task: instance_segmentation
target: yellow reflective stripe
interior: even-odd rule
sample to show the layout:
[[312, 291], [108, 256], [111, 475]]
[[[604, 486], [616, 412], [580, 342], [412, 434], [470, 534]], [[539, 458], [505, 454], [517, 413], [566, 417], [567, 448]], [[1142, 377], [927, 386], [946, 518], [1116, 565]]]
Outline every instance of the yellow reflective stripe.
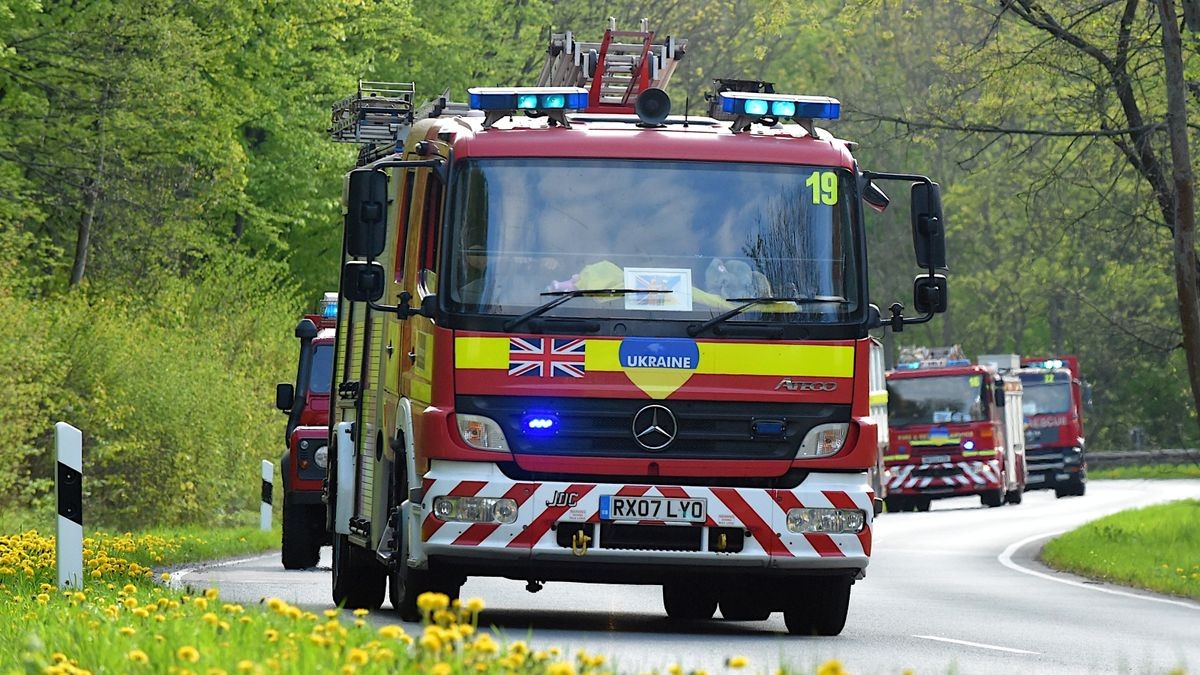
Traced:
[[992, 448], [993, 449], [988, 449], [969, 451], [965, 451], [961, 453], [963, 456], [968, 457], [991, 455], [996, 453], [996, 449]]
[[[698, 343], [699, 363], [695, 373], [730, 375], [777, 375], [782, 376], [851, 378], [854, 373], [854, 347], [835, 345], [790, 345], [766, 344]], [[506, 369], [509, 365], [509, 337], [457, 337], [455, 341], [455, 364], [457, 368], [472, 369]], [[624, 372], [619, 359], [620, 340], [587, 340], [585, 350], [585, 369], [589, 372]]]
[[888, 395], [887, 391], [881, 391], [877, 392], [873, 392], [869, 394], [869, 405], [873, 406], [878, 405], [885, 405], [888, 401]]
[[945, 439], [927, 439], [911, 440], [910, 445], [914, 447], [939, 447], [953, 445], [959, 445], [961, 440], [958, 438], [949, 438]]
[[898, 461], [910, 459], [910, 455], [906, 454], [901, 455], [886, 455], [881, 458], [885, 461]]
[[460, 337], [455, 339], [455, 364], [456, 368], [477, 369], [507, 369], [509, 365], [509, 337]]

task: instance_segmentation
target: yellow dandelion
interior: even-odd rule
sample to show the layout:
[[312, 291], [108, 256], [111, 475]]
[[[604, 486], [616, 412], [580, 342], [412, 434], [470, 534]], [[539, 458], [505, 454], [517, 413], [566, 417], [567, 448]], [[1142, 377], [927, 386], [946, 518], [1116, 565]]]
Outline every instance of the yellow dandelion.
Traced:
[[278, 631], [274, 629], [268, 628], [264, 634], [265, 639], [269, 642], [276, 642], [278, 639]]
[[726, 661], [727, 667], [737, 669], [745, 667], [748, 663], [748, 659], [741, 655], [729, 657]]
[[395, 654], [392, 650], [385, 648], [380, 648], [375, 653], [375, 657], [377, 661], [387, 663], [395, 659]]
[[358, 608], [353, 611], [354, 616], [359, 617], [363, 617], [369, 615], [369, 610], [364, 608]]
[[247, 673], [255, 671], [255, 663], [249, 660], [243, 659], [237, 663], [236, 668], [238, 672]]
[[209, 600], [216, 600], [219, 596], [219, 590], [216, 588], [208, 588], [204, 594], [205, 598]]
[[366, 625], [366, 621], [361, 619], [356, 619], [354, 622], [354, 626], [358, 628], [362, 628]]
[[426, 613], [448, 608], [449, 604], [449, 597], [441, 593], [426, 592], [420, 594], [417, 599], [417, 607]]
[[149, 663], [149, 657], [143, 650], [135, 649], [130, 651], [126, 654], [126, 658], [130, 661], [137, 664], [145, 664]]
[[207, 598], [199, 597], [192, 600], [192, 604], [196, 607], [201, 610], [206, 610], [208, 607], [208, 603]]
[[203, 622], [213, 625], [217, 624], [219, 621], [219, 617], [215, 613], [211, 612], [207, 612], [201, 617]]
[[293, 606], [289, 606], [286, 611], [286, 616], [293, 620], [299, 619], [303, 613], [299, 608]]
[[200, 659], [200, 653], [195, 647], [188, 645], [178, 648], [176, 655], [181, 660], [190, 663], [197, 663]]
[[546, 675], [575, 675], [576, 672], [574, 667], [571, 663], [564, 661], [560, 661], [549, 664], [546, 668]]
[[442, 644], [440, 637], [436, 634], [427, 632], [421, 638], [419, 644], [421, 648], [430, 651], [440, 651]]
[[495, 654], [498, 650], [498, 646], [492, 638], [490, 634], [486, 633], [482, 633], [477, 637], [471, 647], [476, 651], [485, 654]]
[[136, 629], [130, 626], [123, 626], [118, 631], [120, 635], [127, 636], [132, 636], [136, 634]]
[[452, 672], [452, 668], [447, 662], [439, 662], [433, 666], [430, 671], [430, 675], [450, 675]]
[[379, 629], [378, 634], [382, 637], [388, 639], [397, 639], [406, 634], [403, 628], [397, 625], [386, 625]]
[[846, 672], [841, 662], [836, 659], [831, 659], [821, 664], [817, 669], [816, 675], [846, 675]]
[[679, 664], [672, 664], [668, 666], [667, 671], [668, 675], [682, 675], [684, 671]]
[[49, 595], [45, 593], [41, 593], [36, 596], [37, 603], [42, 604], [47, 604], [49, 601]]
[[335, 618], [340, 614], [339, 610], [335, 609], [327, 609], [323, 611], [323, 615], [327, 618]]
[[164, 582], [170, 582], [171, 578], [170, 574], [166, 572], [163, 572], [160, 576], [160, 580]]
[[65, 662], [69, 660], [65, 654], [61, 652], [55, 652], [51, 655], [51, 659], [53, 663], [57, 664]]
[[485, 607], [484, 601], [480, 598], [477, 597], [468, 599], [464, 606], [469, 612], [477, 614], [482, 611]]
[[369, 661], [369, 655], [366, 650], [358, 648], [351, 648], [347, 654], [347, 659], [348, 663], [356, 665], [366, 665]]
[[137, 587], [132, 584], [127, 584], [122, 588], [122, 592], [129, 594], [133, 594], [137, 592]]

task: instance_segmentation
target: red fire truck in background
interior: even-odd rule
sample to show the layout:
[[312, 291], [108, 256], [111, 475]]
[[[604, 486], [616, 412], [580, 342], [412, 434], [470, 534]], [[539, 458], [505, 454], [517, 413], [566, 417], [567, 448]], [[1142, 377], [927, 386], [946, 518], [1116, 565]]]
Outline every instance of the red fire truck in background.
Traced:
[[322, 501], [322, 491], [328, 465], [328, 450], [330, 391], [336, 323], [337, 293], [326, 293], [318, 313], [306, 315], [298, 324], [295, 333], [300, 345], [296, 383], [278, 383], [276, 393], [276, 407], [288, 415], [286, 430], [287, 447], [280, 461], [283, 491], [282, 562], [287, 570], [314, 567], [318, 563], [320, 546], [330, 543], [325, 524], [325, 507]]
[[1071, 356], [1048, 357], [1022, 357], [1020, 370], [1014, 371], [1020, 378], [1024, 388], [1023, 407], [1025, 426], [1026, 454], [1029, 472], [1029, 489], [1054, 489], [1057, 497], [1085, 495], [1087, 467], [1083, 426], [1083, 410], [1088, 401], [1087, 386], [1081, 379], [1077, 357]]
[[886, 502], [889, 511], [928, 510], [933, 499], [966, 495], [979, 495], [983, 504], [990, 507], [1021, 503], [1026, 477], [1020, 379], [1001, 371], [1018, 366], [1014, 355], [1001, 369], [996, 363], [971, 363], [957, 346], [949, 348], [913, 348], [902, 350], [897, 367], [887, 375], [890, 441], [885, 463]]
[[[436, 590], [454, 597], [470, 575], [523, 579], [532, 592], [553, 581], [658, 585], [670, 618], [759, 620], [782, 611], [789, 633], [835, 635], [844, 627], [852, 583], [863, 577], [870, 555], [874, 497], [867, 478], [880, 446], [870, 408], [870, 329], [927, 321], [946, 308], [945, 253], [939, 187], [923, 175], [864, 172], [845, 143], [813, 123], [839, 116], [835, 98], [775, 93], [770, 83], [722, 79], [705, 115], [672, 116], [664, 87], [687, 42], [669, 37], [659, 44], [644, 24], [639, 32], [608, 29], [600, 43], [577, 42], [570, 33], [552, 35], [539, 87], [471, 88], [468, 106], [439, 100], [416, 110], [407, 84], [369, 83], [334, 107], [332, 136], [361, 145], [358, 168], [349, 173], [334, 374], [327, 524], [333, 536], [332, 598], [348, 607], [379, 607], [386, 591], [403, 619], [416, 619], [418, 594]], [[905, 317], [898, 302], [886, 318], [867, 299], [865, 206], [886, 207], [880, 181], [899, 180], [910, 189], [914, 244], [923, 273], [913, 282], [917, 317]]]

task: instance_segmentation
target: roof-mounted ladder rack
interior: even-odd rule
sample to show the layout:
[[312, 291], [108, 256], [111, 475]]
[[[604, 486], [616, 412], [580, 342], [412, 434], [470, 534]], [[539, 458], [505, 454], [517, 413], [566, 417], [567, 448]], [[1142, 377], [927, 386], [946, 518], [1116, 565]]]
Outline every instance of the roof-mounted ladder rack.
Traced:
[[665, 88], [678, 63], [684, 57], [687, 40], [668, 36], [664, 44], [653, 44], [654, 33], [648, 30], [648, 20], [642, 18], [639, 31], [617, 31], [615, 19], [611, 17], [601, 43], [577, 42], [571, 32], [552, 33], [544, 66], [538, 80], [538, 86], [575, 86], [589, 88], [589, 105], [585, 112], [634, 113], [637, 95], [648, 88]]
[[355, 143], [361, 146], [357, 164], [361, 166], [396, 152], [397, 148], [401, 148], [414, 122], [421, 119], [438, 117], [444, 113], [464, 114], [467, 110], [466, 104], [449, 102], [449, 90], [413, 110], [414, 83], [360, 81], [356, 92], [334, 104], [329, 132], [332, 140], [339, 142]]

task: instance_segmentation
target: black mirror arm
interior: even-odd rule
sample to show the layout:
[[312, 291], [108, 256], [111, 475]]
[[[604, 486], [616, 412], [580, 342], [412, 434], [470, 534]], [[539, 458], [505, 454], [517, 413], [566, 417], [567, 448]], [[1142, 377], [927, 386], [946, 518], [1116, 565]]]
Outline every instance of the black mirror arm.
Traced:
[[382, 312], [393, 313], [397, 315], [399, 319], [406, 320], [413, 316], [423, 316], [427, 318], [432, 318], [425, 312], [424, 308], [419, 306], [415, 308], [411, 307], [410, 303], [413, 297], [411, 293], [407, 291], [402, 291], [399, 296], [400, 303], [395, 306], [381, 305], [369, 300], [366, 304], [371, 310]]

